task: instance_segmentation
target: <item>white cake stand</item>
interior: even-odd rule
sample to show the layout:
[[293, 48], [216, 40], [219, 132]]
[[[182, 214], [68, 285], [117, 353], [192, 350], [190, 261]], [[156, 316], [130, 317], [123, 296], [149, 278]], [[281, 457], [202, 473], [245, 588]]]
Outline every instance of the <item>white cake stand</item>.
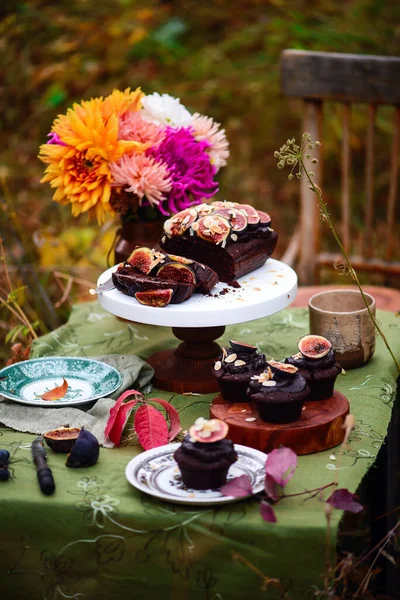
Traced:
[[[103, 292], [98, 295], [99, 302], [104, 309], [117, 316], [126, 320], [154, 325], [170, 326], [175, 336], [183, 342], [176, 348], [160, 351], [146, 359], [155, 369], [154, 384], [161, 389], [184, 393], [189, 391], [203, 393], [218, 391], [218, 385], [212, 375], [211, 366], [220, 352], [220, 346], [214, 341], [224, 333], [225, 326], [253, 320], [274, 314], [289, 306], [296, 296], [297, 288], [297, 276], [293, 269], [280, 261], [269, 258], [263, 266], [239, 279], [240, 287], [236, 288], [220, 281], [207, 296], [196, 294], [183, 303], [159, 308], [142, 305], [134, 298], [126, 295], [116, 289]], [[110, 279], [112, 272], [116, 270], [116, 265], [103, 273], [98, 280], [98, 286]]]

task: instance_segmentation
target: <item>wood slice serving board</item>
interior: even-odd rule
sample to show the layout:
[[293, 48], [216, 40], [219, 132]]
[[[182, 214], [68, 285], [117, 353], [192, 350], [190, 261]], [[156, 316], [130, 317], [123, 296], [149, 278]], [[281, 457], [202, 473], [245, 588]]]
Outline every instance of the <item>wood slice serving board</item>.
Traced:
[[221, 419], [229, 425], [228, 437], [235, 443], [245, 445], [266, 452], [283, 445], [289, 447], [299, 455], [311, 454], [337, 446], [343, 441], [345, 431], [342, 427], [345, 417], [349, 412], [349, 403], [346, 396], [335, 390], [333, 396], [327, 400], [319, 401], [305, 401], [301, 417], [297, 422], [279, 425], [262, 421], [259, 416], [255, 403], [229, 403], [220, 394], [214, 398], [210, 408], [210, 417]]

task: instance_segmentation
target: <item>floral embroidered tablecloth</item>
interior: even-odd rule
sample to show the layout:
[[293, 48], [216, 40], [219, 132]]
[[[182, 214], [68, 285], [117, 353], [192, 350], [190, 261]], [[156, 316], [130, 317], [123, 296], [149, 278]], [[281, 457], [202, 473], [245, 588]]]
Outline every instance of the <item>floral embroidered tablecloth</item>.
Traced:
[[[57, 487], [54, 496], [46, 497], [39, 492], [29, 445], [35, 436], [0, 427], [0, 447], [11, 451], [13, 479], [0, 483], [0, 596], [5, 599], [58, 600], [65, 598], [96, 600], [122, 599], [227, 600], [234, 598], [308, 598], [313, 586], [321, 586], [321, 576], [324, 571], [326, 528], [323, 505], [316, 499], [305, 502], [300, 498], [285, 499], [276, 506], [277, 524], [267, 524], [259, 516], [259, 502], [255, 498], [219, 507], [180, 506], [156, 501], [133, 488], [124, 478], [125, 465], [140, 451], [134, 431], [127, 429], [121, 448], [101, 449], [99, 462], [89, 470], [66, 469], [64, 456], [49, 452], [49, 463], [53, 471]], [[297, 472], [285, 490], [288, 494], [321, 486], [333, 480], [335, 471], [339, 468], [339, 485], [354, 492], [373, 463], [386, 434], [395, 395], [395, 372], [381, 339], [377, 339], [376, 352], [370, 364], [338, 377], [336, 388], [348, 397], [357, 424], [351, 436], [351, 447], [340, 458], [338, 449], [300, 457]], [[111, 353], [134, 353], [144, 358], [155, 350], [176, 345], [170, 329], [120, 321], [105, 311], [95, 302], [75, 306], [67, 324], [36, 342], [31, 355], [95, 356]], [[308, 332], [307, 310], [287, 309], [271, 317], [226, 328], [222, 344], [230, 338], [244, 340], [257, 345], [269, 357], [282, 358], [295, 352], [298, 338]], [[186, 396], [154, 390], [151, 395], [168, 399], [178, 410], [185, 429], [199, 416], [207, 416], [212, 395]], [[396, 356], [400, 354], [400, 319], [391, 313], [379, 312], [378, 317]], [[332, 542], [334, 546], [341, 511], [334, 511]]]

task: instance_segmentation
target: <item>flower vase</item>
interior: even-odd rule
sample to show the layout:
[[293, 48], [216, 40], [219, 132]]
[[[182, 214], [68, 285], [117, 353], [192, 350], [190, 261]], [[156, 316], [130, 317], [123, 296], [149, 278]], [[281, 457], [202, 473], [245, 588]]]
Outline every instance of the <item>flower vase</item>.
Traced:
[[135, 247], [140, 246], [146, 246], [152, 248], [158, 243], [162, 235], [164, 220], [162, 217], [147, 221], [138, 220], [138, 219], [131, 220], [121, 217], [121, 227], [118, 231], [117, 235], [117, 239], [114, 251], [115, 264], [125, 261], [131, 254]]

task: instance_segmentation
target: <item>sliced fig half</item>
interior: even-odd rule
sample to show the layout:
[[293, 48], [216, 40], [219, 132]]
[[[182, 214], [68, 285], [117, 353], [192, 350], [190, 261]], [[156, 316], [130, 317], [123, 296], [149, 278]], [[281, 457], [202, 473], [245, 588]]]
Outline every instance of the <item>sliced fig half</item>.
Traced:
[[229, 236], [231, 229], [229, 221], [221, 216], [212, 214], [201, 218], [197, 223], [198, 227], [196, 230], [196, 235], [206, 241], [216, 244], [224, 242]]
[[233, 231], [243, 231], [247, 226], [248, 221], [247, 216], [244, 212], [234, 207], [230, 208], [223, 208], [219, 209], [212, 214], [215, 215], [219, 215], [227, 219], [229, 222]]
[[298, 344], [298, 348], [302, 355], [308, 358], [315, 359], [319, 359], [325, 357], [329, 352], [332, 346], [329, 340], [322, 336], [309, 334], [299, 339]]
[[185, 265], [190, 265], [194, 263], [194, 261], [185, 257], [171, 254], [166, 255], [174, 262], [178, 262]]
[[253, 206], [246, 204], [240, 204], [238, 208], [247, 215], [248, 223], [249, 224], [254, 225], [259, 223], [260, 221], [260, 217], [258, 212]]
[[47, 444], [54, 452], [59, 453], [65, 453], [70, 452], [76, 441], [79, 435], [81, 430], [80, 428], [61, 427], [56, 429], [46, 432], [43, 436]]
[[149, 306], [154, 307], [163, 307], [169, 304], [171, 301], [173, 293], [173, 290], [169, 288], [170, 289], [164, 289], [143, 291], [135, 293], [135, 297], [140, 304]]
[[163, 266], [157, 271], [157, 278], [170, 281], [177, 282], [181, 282], [185, 283], [196, 284], [196, 279], [195, 275], [193, 271], [189, 266], [179, 263], [170, 263]]
[[273, 360], [267, 360], [267, 364], [271, 369], [272, 371], [277, 377], [282, 376], [294, 377], [298, 371], [298, 369], [295, 365], [288, 364]]
[[194, 222], [197, 218], [197, 211], [192, 208], [190, 209], [186, 209], [178, 213], [169, 219], [164, 223], [164, 231], [169, 237], [179, 236], [183, 235], [186, 230], [189, 229]]
[[215, 209], [226, 208], [231, 208], [235, 206], [239, 206], [238, 203], [232, 202], [225, 200], [223, 201], [216, 201], [212, 203], [212, 206], [215, 211]]
[[244, 353], [249, 354], [253, 354], [257, 351], [257, 347], [252, 345], [247, 344], [234, 340], [229, 340], [230, 345], [232, 349], [236, 352]]
[[211, 443], [219, 441], [225, 438], [230, 427], [223, 421], [219, 419], [212, 419], [208, 420], [201, 418], [196, 420], [195, 424], [189, 429], [189, 434], [191, 438], [197, 442], [206, 443]]
[[146, 274], [150, 273], [153, 266], [153, 252], [150, 248], [146, 247], [138, 247], [132, 252], [127, 261], [130, 265], [136, 268], [143, 273]]
[[260, 218], [260, 224], [266, 225], [269, 223], [271, 223], [271, 218], [269, 214], [265, 212], [258, 210], [257, 211]]

